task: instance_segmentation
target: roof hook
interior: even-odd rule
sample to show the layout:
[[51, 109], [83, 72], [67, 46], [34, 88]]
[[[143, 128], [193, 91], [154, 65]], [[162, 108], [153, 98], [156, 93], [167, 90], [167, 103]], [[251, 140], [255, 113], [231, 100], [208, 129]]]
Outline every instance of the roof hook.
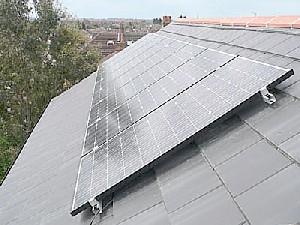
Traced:
[[269, 104], [270, 105], [274, 104], [276, 101], [276, 99], [274, 95], [268, 91], [267, 87], [266, 87], [262, 89], [261, 88], [260, 93], [265, 103]]
[[89, 203], [92, 208], [92, 212], [94, 215], [101, 214], [102, 212], [102, 202], [101, 198], [100, 200], [97, 200], [95, 197], [93, 200], [92, 198], [89, 202]]

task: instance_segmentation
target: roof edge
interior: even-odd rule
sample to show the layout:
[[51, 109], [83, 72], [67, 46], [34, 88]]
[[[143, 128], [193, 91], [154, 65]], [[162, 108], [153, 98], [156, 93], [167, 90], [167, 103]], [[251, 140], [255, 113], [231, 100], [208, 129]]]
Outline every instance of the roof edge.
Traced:
[[245, 17], [241, 17], [219, 18], [177, 18], [173, 21], [179, 23], [196, 24], [210, 24], [226, 26], [231, 26], [254, 27], [260, 27], [283, 28], [296, 28], [300, 29], [300, 15], [296, 15], [292, 16], [265, 16]]

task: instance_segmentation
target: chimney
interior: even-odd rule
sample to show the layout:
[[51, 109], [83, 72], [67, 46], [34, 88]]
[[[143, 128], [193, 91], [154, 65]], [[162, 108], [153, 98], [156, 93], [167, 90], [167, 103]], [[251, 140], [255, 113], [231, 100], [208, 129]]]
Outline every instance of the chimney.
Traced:
[[117, 41], [117, 42], [121, 43], [125, 43], [126, 41], [124, 27], [124, 26], [121, 22], [120, 27], [118, 34]]
[[171, 23], [171, 16], [163, 16], [162, 25], [162, 27], [164, 27]]
[[122, 51], [125, 47], [126, 49], [127, 45], [125, 35], [125, 31], [124, 26], [121, 22], [120, 24], [120, 28], [118, 33], [117, 42], [115, 46], [115, 51], [117, 52]]

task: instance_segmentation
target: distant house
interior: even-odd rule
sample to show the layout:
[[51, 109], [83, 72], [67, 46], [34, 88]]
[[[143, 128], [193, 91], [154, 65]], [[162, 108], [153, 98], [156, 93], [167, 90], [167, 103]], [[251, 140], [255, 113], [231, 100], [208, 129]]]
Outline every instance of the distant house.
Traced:
[[116, 43], [112, 40], [108, 40], [110, 41], [107, 41], [107, 45], [114, 45]]
[[[196, 224], [205, 225], [257, 225], [296, 224], [300, 222], [300, 163], [300, 29], [300, 16], [294, 17], [269, 17], [206, 19], [178, 19], [156, 33], [145, 36], [100, 66], [98, 71], [52, 100], [28, 140], [0, 189], [0, 223], [4, 225], [96, 224], [103, 225], [113, 224], [162, 225]], [[94, 199], [86, 199], [93, 191], [100, 204], [100, 211], [94, 215], [89, 205]], [[103, 180], [105, 188], [95, 186], [89, 174], [101, 184], [100, 175], [110, 170], [113, 165], [114, 170]], [[75, 198], [85, 205], [71, 217]], [[219, 111], [223, 112], [204, 128], [199, 129], [210, 115], [218, 115]], [[117, 151], [120, 145], [108, 146], [119, 134], [122, 152]], [[272, 89], [255, 90], [257, 84], [264, 82]], [[112, 150], [101, 158], [95, 154], [99, 149]], [[138, 166], [138, 172], [134, 167], [140, 158], [150, 161]], [[116, 185], [109, 186], [110, 179], [121, 178]], [[91, 156], [92, 164], [83, 165], [86, 156]], [[167, 149], [166, 154], [155, 156], [151, 153]], [[131, 138], [136, 140], [137, 145], [125, 146]], [[121, 168], [132, 177], [116, 174]], [[273, 96], [277, 99], [274, 104], [265, 103]], [[129, 110], [128, 123], [120, 123], [126, 115]], [[130, 131], [134, 135], [120, 136], [125, 130]], [[216, 82], [206, 83], [206, 79], [214, 77]], [[249, 93], [249, 99], [242, 99], [242, 93]], [[109, 35], [103, 44], [114, 39]], [[203, 94], [203, 89], [216, 98]], [[88, 139], [96, 130], [95, 139]], [[162, 117], [152, 117], [158, 111]], [[102, 188], [108, 194], [100, 196]], [[97, 145], [104, 136], [103, 145]], [[144, 132], [141, 140], [138, 132]], [[172, 101], [174, 107], [167, 108]], [[101, 130], [107, 134], [96, 133]], [[199, 106], [207, 110], [200, 111]], [[90, 121], [94, 121], [95, 129]]]
[[[91, 42], [91, 44], [98, 46], [101, 51], [102, 55], [106, 57], [107, 56], [113, 53], [117, 50], [115, 45], [110, 43], [115, 42], [113, 43], [117, 42], [118, 37], [118, 33], [116, 32], [99, 32], [99, 33], [95, 35]], [[134, 42], [138, 40], [147, 34], [148, 33], [138, 32], [125, 32], [126, 40]]]

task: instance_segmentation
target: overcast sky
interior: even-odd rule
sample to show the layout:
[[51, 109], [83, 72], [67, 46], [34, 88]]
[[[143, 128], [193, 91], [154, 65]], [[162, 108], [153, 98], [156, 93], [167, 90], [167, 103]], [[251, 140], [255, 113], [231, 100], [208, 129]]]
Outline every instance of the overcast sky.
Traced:
[[69, 13], [80, 18], [150, 18], [160, 17], [163, 15], [170, 15], [174, 18], [182, 14], [190, 18], [203, 17], [228, 17], [251, 16], [256, 12], [258, 16], [267, 15], [300, 15], [300, 0], [169, 0], [171, 1], [165, 0], [59, 0]]

